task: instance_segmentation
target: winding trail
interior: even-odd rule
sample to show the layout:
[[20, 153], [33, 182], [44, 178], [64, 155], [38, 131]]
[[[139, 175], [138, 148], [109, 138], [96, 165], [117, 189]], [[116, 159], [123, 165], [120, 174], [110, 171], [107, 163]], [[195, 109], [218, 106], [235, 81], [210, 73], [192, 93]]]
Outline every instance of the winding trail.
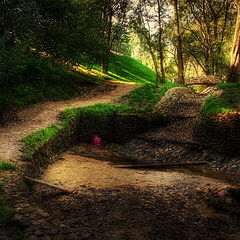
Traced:
[[49, 125], [56, 123], [59, 112], [69, 107], [82, 107], [100, 103], [109, 103], [134, 90], [139, 85], [131, 84], [124, 84], [110, 83], [112, 84], [101, 85], [94, 89], [90, 94], [77, 98], [71, 100], [67, 100], [54, 102], [45, 102], [36, 104], [26, 108], [18, 113], [18, 121], [6, 125], [0, 128], [0, 159], [15, 161], [17, 161], [20, 154], [19, 149], [21, 148], [21, 144], [20, 140], [32, 132], [39, 130]]

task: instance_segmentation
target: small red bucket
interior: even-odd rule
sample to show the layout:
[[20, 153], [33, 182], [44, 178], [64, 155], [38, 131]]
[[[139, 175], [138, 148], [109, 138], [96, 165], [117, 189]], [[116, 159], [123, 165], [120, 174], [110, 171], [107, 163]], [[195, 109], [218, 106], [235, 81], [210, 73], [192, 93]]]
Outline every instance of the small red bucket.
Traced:
[[100, 146], [101, 144], [102, 139], [100, 137], [96, 137], [96, 135], [93, 139], [93, 144], [96, 146]]

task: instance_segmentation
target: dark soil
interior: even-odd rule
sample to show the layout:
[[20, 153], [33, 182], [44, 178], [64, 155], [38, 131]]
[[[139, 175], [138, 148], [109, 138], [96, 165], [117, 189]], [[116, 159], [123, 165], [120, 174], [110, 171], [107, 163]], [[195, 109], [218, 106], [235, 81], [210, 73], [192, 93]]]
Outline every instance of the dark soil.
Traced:
[[[195, 178], [191, 182], [191, 177], [186, 181], [179, 181], [161, 186], [147, 186], [143, 187], [133, 186], [123, 186], [111, 189], [87, 188], [81, 192], [72, 195], [53, 197], [49, 196], [49, 191], [41, 187], [34, 188], [34, 192], [39, 192], [35, 199], [44, 206], [53, 218], [49, 220], [54, 222], [55, 226], [59, 228], [58, 236], [64, 237], [58, 239], [86, 239], [133, 240], [139, 240], [143, 239], [150, 240], [167, 239], [165, 240], [178, 239], [239, 239], [240, 235], [240, 216], [219, 209], [217, 210], [208, 204], [202, 194], [197, 193], [197, 186], [200, 186], [199, 179]], [[214, 184], [211, 180], [207, 181], [205, 178], [205, 183], [208, 188]], [[142, 172], [143, 175], [147, 175], [147, 172]]]

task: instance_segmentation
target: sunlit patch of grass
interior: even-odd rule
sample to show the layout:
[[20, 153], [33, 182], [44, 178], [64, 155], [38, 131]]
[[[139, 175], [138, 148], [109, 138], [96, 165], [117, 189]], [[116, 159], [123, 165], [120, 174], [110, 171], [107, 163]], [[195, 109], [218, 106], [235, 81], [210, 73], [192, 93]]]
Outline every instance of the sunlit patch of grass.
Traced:
[[61, 127], [54, 125], [52, 126], [50, 126], [43, 129], [35, 132], [29, 135], [21, 140], [24, 145], [23, 146], [21, 150], [23, 152], [24, 152], [25, 157], [29, 157], [28, 158], [32, 157], [33, 153], [41, 146], [48, 141], [60, 131]]
[[72, 67], [76, 70], [85, 74], [92, 75], [96, 76], [103, 80], [113, 80], [119, 82], [130, 82], [140, 84], [154, 84], [156, 79], [156, 75], [154, 71], [136, 60], [135, 59], [130, 57], [131, 56], [120, 55], [112, 53], [110, 59], [108, 75], [101, 72], [101, 67], [98, 65], [90, 66], [89, 68], [81, 65]]
[[162, 84], [158, 86], [152, 85], [145, 85], [142, 87], [138, 88], [134, 91], [127, 95], [120, 98], [119, 103], [125, 104], [129, 106], [137, 113], [146, 113], [151, 111], [156, 104], [165, 94], [170, 88], [180, 86], [179, 84], [176, 84], [168, 82], [166, 84]]
[[239, 111], [240, 109], [240, 85], [238, 82], [237, 84], [233, 83], [222, 83], [218, 85], [218, 88], [223, 90], [223, 92], [218, 96], [213, 95], [208, 97], [206, 100], [202, 110], [202, 115], [205, 117], [210, 117], [217, 114], [231, 112]]

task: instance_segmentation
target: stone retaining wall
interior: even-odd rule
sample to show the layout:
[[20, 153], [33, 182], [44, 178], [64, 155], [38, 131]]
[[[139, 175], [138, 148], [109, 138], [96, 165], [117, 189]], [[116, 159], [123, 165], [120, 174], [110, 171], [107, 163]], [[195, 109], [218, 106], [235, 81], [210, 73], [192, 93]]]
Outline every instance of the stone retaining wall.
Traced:
[[57, 157], [60, 153], [65, 151], [72, 146], [77, 144], [81, 142], [91, 142], [93, 135], [97, 133], [100, 137], [101, 136], [104, 142], [110, 142], [123, 143], [137, 135], [151, 128], [164, 125], [165, 121], [163, 118], [159, 117], [136, 115], [126, 115], [113, 113], [108, 115], [103, 118], [105, 119], [100, 119], [97, 117], [86, 113], [79, 116], [75, 120], [71, 122], [70, 126], [66, 127], [62, 129], [51, 139], [46, 143], [37, 149], [37, 151], [33, 154], [32, 158], [27, 161], [25, 165], [24, 172], [24, 176], [35, 177], [39, 177], [49, 164], [53, 163]]
[[197, 141], [202, 145], [213, 149], [217, 152], [224, 153], [228, 155], [235, 155], [240, 153], [240, 113], [233, 113], [229, 112], [229, 113], [215, 115], [215, 116], [208, 118], [201, 117], [196, 121], [194, 129], [194, 136]]

